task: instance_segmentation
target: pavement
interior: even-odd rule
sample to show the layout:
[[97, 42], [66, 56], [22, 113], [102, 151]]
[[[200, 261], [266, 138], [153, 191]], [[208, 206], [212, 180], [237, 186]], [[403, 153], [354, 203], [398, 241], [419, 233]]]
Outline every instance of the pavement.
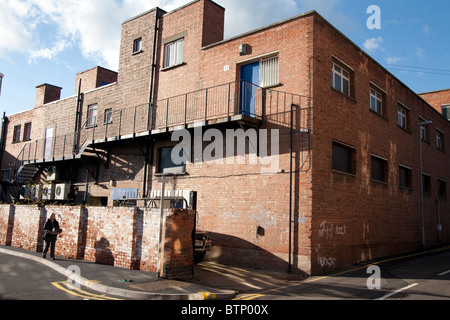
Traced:
[[[158, 278], [156, 273], [125, 269], [82, 260], [75, 260], [57, 256], [55, 260], [42, 258], [42, 253], [29, 251], [24, 249], [6, 246], [0, 246], [0, 253], [12, 255], [40, 263], [55, 271], [68, 277], [68, 282], [73, 284], [77, 283], [84, 287], [102, 294], [133, 300], [232, 300], [238, 295], [249, 294], [263, 291], [276, 287], [284, 286], [287, 282], [304, 280], [298, 275], [291, 275], [248, 268], [235, 267], [209, 262], [203, 262], [195, 265], [193, 278], [189, 280], [171, 280]], [[80, 273], [76, 277], [67, 271], [79, 269]]]

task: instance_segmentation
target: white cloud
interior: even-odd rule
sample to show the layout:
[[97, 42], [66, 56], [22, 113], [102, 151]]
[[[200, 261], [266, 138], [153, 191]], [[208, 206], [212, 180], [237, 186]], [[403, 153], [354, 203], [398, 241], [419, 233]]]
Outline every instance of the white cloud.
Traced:
[[388, 57], [387, 60], [387, 64], [391, 64], [394, 65], [398, 63], [399, 62], [406, 60], [406, 58], [400, 57]]
[[425, 58], [426, 54], [425, 56], [425, 51], [424, 49], [420, 47], [416, 47], [416, 53], [417, 57], [421, 59]]
[[380, 49], [382, 41], [383, 43], [383, 39], [382, 37], [378, 37], [376, 38], [371, 38], [366, 40], [363, 45], [365, 50], [371, 52], [373, 52]]
[[0, 57], [6, 57], [9, 52], [25, 52], [31, 48], [33, 43], [33, 38], [34, 24], [28, 21], [28, 16], [33, 16], [32, 7], [28, 4], [18, 0], [7, 0], [3, 1], [0, 1]]
[[[69, 47], [78, 47], [85, 58], [111, 69], [117, 70], [119, 57], [121, 29], [121, 25], [123, 21], [140, 13], [158, 6], [166, 11], [170, 11], [187, 3], [191, 0], [44, 0], [0, 0], [0, 57], [16, 52], [27, 53], [29, 62], [39, 61], [39, 59], [55, 59]], [[291, 17], [303, 12], [315, 9], [339, 28], [347, 29], [355, 23], [337, 8], [341, 0], [215, 0], [226, 9], [225, 37], [229, 37]]]
[[30, 64], [34, 61], [41, 58], [50, 60], [56, 57], [59, 53], [63, 51], [67, 48], [72, 46], [73, 45], [69, 42], [65, 40], [60, 40], [55, 44], [53, 48], [45, 48], [37, 50], [30, 50], [28, 62]]

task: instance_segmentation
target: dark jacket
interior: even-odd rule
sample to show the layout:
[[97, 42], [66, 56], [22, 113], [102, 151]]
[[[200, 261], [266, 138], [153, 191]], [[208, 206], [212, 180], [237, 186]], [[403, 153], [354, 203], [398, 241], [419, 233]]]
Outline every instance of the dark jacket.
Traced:
[[57, 231], [60, 230], [59, 224], [57, 220], [56, 219], [52, 222], [49, 218], [45, 223], [44, 228], [44, 232], [45, 232], [44, 236], [44, 240], [56, 240], [57, 238]]

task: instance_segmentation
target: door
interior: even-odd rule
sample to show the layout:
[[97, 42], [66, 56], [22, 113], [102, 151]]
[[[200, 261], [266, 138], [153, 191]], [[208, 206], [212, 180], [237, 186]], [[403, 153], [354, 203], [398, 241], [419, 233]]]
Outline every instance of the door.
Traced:
[[259, 62], [255, 62], [241, 67], [241, 71], [240, 108], [240, 114], [242, 114], [253, 117], [255, 116], [255, 102], [257, 87], [259, 83]]
[[49, 127], [51, 128], [47, 128], [45, 133], [44, 148], [44, 159], [47, 158], [52, 157], [53, 147], [54, 129], [53, 127]]

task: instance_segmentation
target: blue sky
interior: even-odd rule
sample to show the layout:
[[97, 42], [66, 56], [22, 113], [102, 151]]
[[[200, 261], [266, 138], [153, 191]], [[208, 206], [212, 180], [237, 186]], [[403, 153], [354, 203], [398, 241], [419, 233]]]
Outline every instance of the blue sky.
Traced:
[[[167, 11], [186, 4], [188, 0], [0, 0], [0, 73], [5, 74], [0, 99], [0, 111], [9, 115], [32, 108], [34, 104], [35, 87], [43, 83], [48, 83], [62, 87], [62, 99], [75, 93], [75, 74], [98, 65], [117, 71], [121, 25], [124, 20], [157, 6]], [[444, 0], [282, 0], [215, 0], [226, 9], [225, 38], [229, 37], [288, 18], [313, 9], [317, 11], [355, 43], [417, 93], [450, 88], [450, 1]], [[371, 15], [366, 12], [369, 5], [377, 5], [381, 11], [381, 29], [370, 30], [367, 26], [367, 21]]]

